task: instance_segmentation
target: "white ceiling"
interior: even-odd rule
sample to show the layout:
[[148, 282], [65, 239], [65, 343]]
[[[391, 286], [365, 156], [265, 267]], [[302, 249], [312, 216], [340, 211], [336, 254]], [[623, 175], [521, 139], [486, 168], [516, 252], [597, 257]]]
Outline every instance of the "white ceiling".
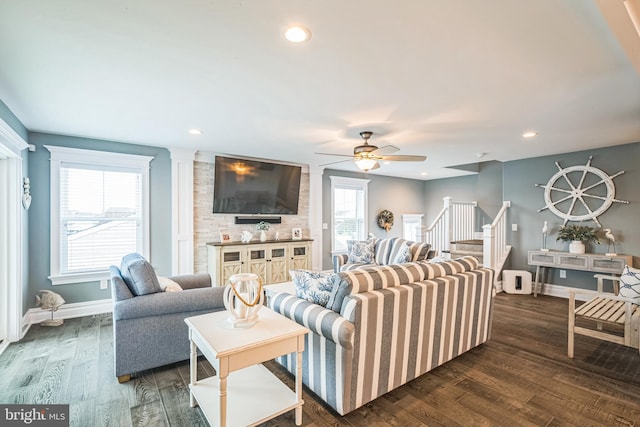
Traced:
[[[361, 130], [374, 130], [371, 144], [399, 146], [399, 154], [427, 155], [427, 162], [384, 165], [374, 173], [425, 179], [463, 174], [445, 167], [478, 162], [477, 153], [486, 153], [482, 160], [509, 160], [640, 141], [640, 75], [630, 60], [635, 34], [625, 42], [617, 31], [629, 33], [630, 24], [611, 24], [593, 0], [427, 0], [405, 1], [375, 0], [167, 0], [163, 1], [1, 0], [0, 5], [0, 97], [29, 130], [159, 146], [176, 147], [309, 164], [315, 166], [340, 159], [313, 152], [351, 153]], [[312, 40], [297, 46], [282, 38], [286, 26], [300, 22], [312, 31]], [[624, 10], [621, 0], [597, 0], [619, 10]], [[531, 129], [540, 134], [530, 141], [520, 134]], [[357, 170], [350, 161], [334, 168]], [[191, 127], [204, 130], [198, 137], [187, 133]]]

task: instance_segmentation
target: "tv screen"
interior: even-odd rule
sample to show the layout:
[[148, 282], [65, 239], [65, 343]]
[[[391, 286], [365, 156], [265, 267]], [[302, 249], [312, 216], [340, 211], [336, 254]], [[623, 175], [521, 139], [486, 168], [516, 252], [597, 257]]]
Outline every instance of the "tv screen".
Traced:
[[296, 166], [249, 160], [228, 157], [216, 156], [214, 170], [214, 194], [213, 213], [256, 214], [297, 214], [301, 174], [301, 167]]

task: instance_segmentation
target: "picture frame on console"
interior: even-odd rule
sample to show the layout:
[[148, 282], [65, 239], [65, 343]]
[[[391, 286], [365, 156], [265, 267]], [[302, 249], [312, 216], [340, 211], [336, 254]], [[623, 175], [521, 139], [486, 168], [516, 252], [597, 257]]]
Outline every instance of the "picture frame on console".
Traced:
[[301, 228], [293, 228], [292, 231], [292, 240], [301, 240], [302, 238], [302, 232]]
[[229, 233], [220, 231], [220, 241], [222, 244], [231, 242], [231, 237]]

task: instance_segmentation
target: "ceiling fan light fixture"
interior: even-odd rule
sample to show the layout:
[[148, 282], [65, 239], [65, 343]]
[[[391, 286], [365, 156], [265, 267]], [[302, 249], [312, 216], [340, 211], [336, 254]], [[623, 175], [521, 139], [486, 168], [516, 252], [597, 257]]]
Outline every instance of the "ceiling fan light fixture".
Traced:
[[374, 159], [368, 158], [361, 158], [355, 161], [355, 162], [359, 169], [360, 169], [365, 172], [366, 172], [372, 169], [377, 163], [378, 162]]
[[311, 36], [311, 32], [306, 28], [302, 26], [296, 25], [297, 26], [292, 26], [287, 29], [285, 33], [285, 38], [289, 41], [293, 43], [301, 43], [309, 40]]

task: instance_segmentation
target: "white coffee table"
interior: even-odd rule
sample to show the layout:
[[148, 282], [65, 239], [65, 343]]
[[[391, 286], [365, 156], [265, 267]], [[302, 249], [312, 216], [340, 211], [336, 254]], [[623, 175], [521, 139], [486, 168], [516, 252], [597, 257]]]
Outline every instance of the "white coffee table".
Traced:
[[[227, 322], [228, 313], [224, 311], [186, 318], [191, 345], [190, 362], [190, 407], [199, 405], [211, 425], [223, 427], [230, 426], [251, 426], [259, 424], [294, 409], [296, 426], [302, 424], [302, 353], [304, 349], [304, 335], [310, 331], [308, 329], [266, 307], [262, 307], [258, 314], [260, 318], [252, 328], [232, 328]], [[295, 393], [260, 363], [291, 353], [296, 353]], [[198, 348], [215, 369], [218, 375], [197, 381], [197, 352]]]

